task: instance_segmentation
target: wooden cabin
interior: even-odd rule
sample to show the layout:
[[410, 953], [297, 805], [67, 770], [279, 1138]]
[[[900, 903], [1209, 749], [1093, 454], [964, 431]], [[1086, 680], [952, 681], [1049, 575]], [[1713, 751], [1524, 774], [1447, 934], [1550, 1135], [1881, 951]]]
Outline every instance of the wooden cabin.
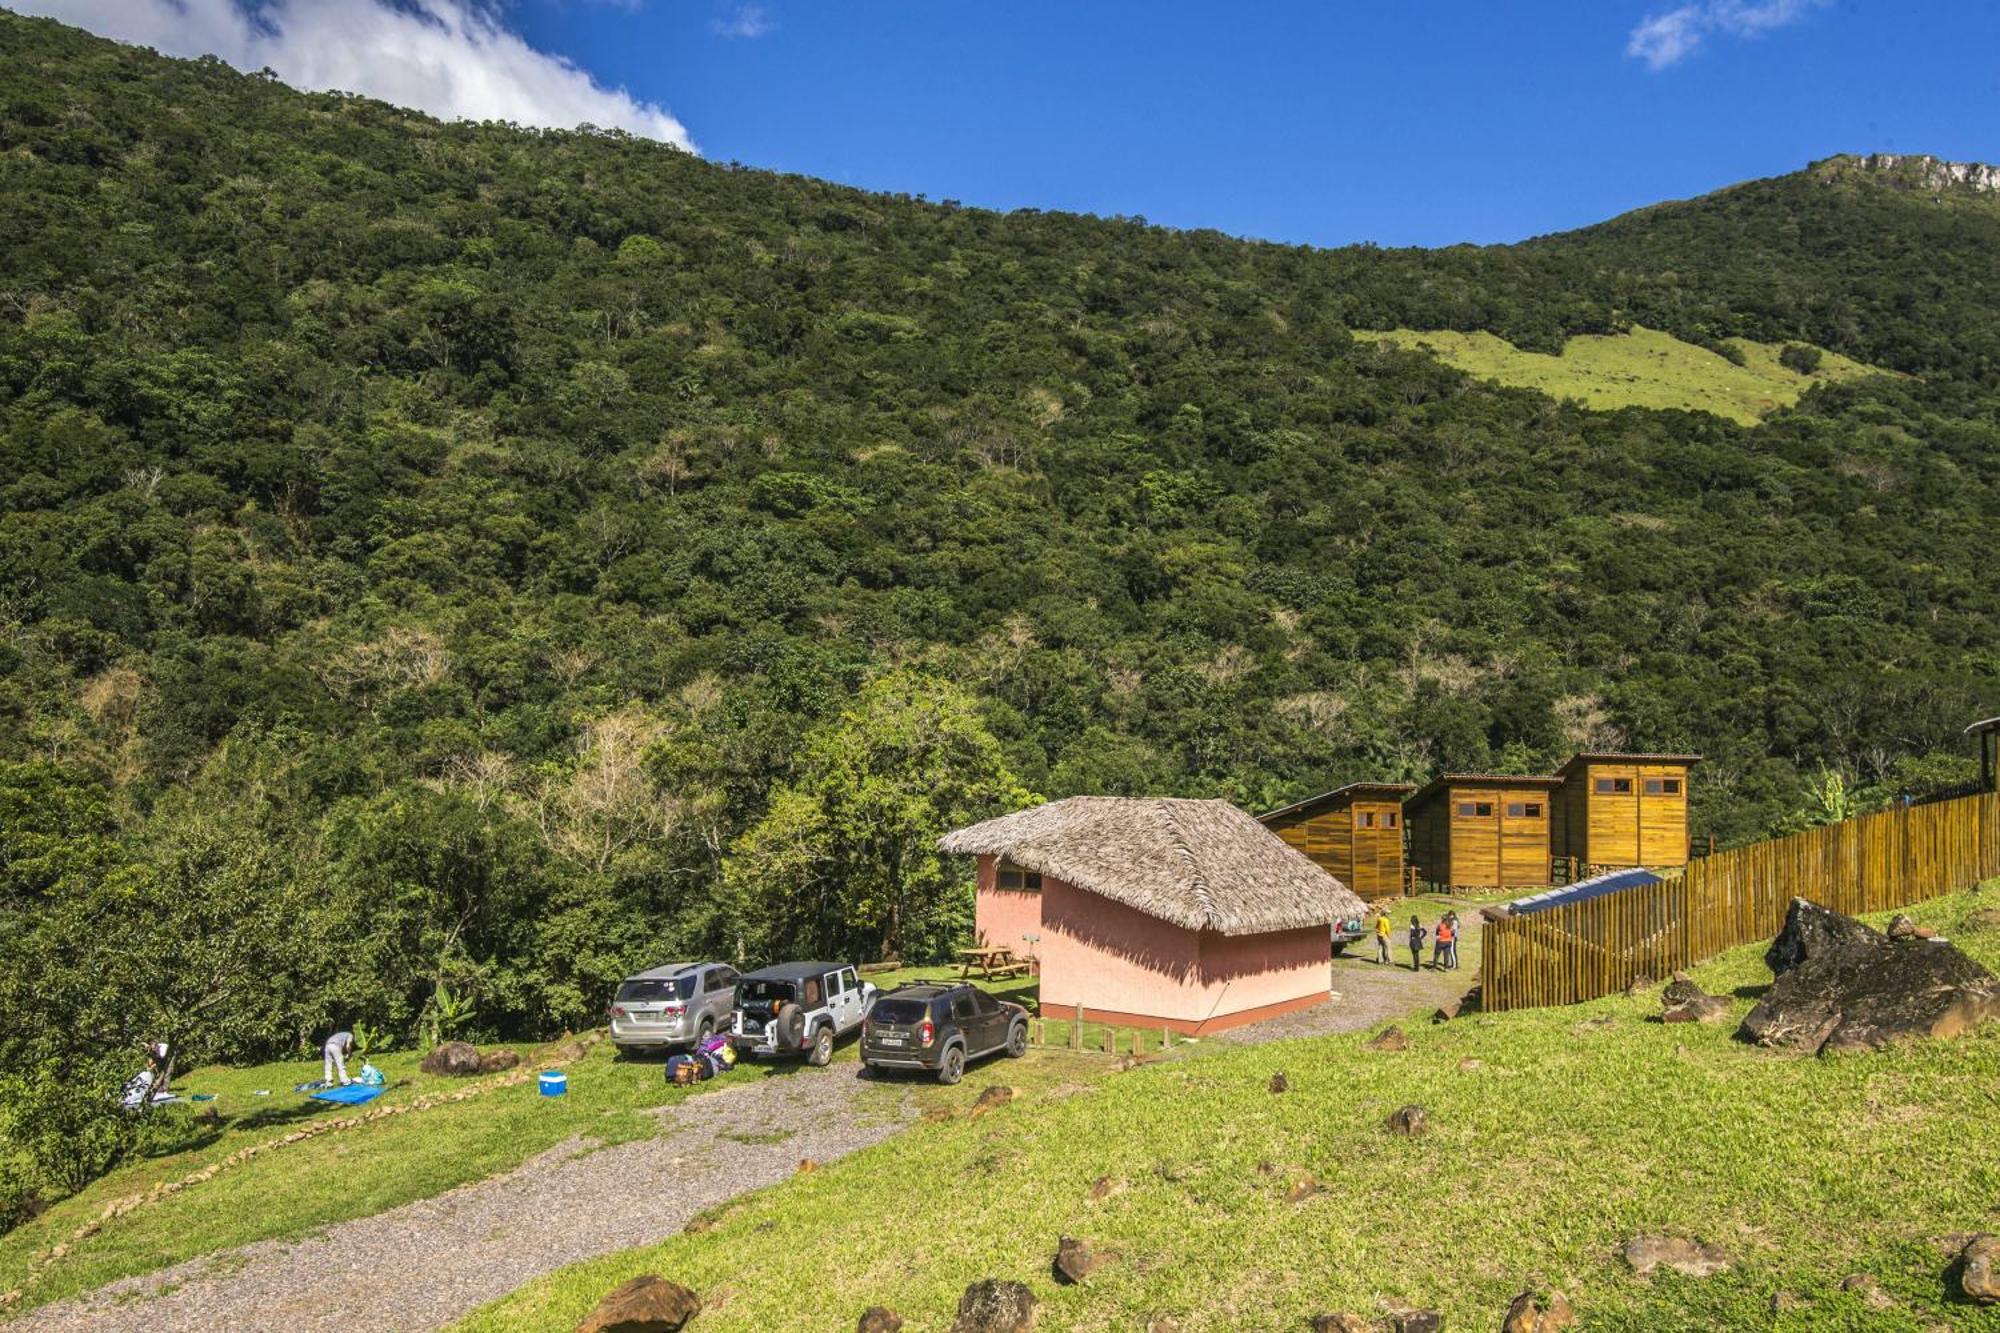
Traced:
[[1558, 770], [1564, 782], [1557, 796], [1552, 835], [1553, 855], [1560, 860], [1573, 861], [1576, 874], [1634, 866], [1663, 867], [1686, 865], [1689, 857], [1688, 770], [1701, 758], [1697, 755], [1640, 753], [1579, 753]]
[[1371, 899], [1404, 893], [1405, 862], [1402, 802], [1415, 788], [1413, 784], [1353, 782], [1260, 816], [1260, 822], [1363, 898]]
[[2000, 717], [1993, 717], [1973, 723], [1965, 729], [1966, 734], [1974, 737], [1978, 747], [1980, 766], [1979, 791], [1992, 792], [2000, 789]]
[[1545, 885], [1551, 883], [1550, 834], [1553, 802], [1563, 779], [1553, 775], [1444, 774], [1412, 795], [1404, 804], [1409, 857], [1419, 881], [1442, 888], [1507, 888]]

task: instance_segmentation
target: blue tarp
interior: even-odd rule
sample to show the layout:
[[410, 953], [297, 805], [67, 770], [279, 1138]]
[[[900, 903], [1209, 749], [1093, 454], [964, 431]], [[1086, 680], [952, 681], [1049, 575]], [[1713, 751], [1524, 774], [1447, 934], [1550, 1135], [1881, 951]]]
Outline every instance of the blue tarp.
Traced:
[[1527, 914], [1548, 908], [1586, 901], [1617, 891], [1661, 882], [1660, 876], [1642, 867], [1608, 872], [1511, 902], [1508, 907], [1516, 915]]
[[346, 1086], [337, 1086], [309, 1094], [314, 1099], [337, 1104], [356, 1105], [371, 1101], [384, 1091], [383, 1087], [356, 1083]]

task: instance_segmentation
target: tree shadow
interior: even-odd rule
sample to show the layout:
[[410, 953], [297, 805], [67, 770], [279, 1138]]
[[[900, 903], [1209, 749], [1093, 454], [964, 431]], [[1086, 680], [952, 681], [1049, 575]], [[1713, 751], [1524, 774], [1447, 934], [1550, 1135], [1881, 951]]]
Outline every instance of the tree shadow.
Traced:
[[1736, 987], [1729, 993], [1736, 998], [1754, 1000], [1762, 998], [1771, 988], [1771, 982], [1762, 984], [1749, 984]]

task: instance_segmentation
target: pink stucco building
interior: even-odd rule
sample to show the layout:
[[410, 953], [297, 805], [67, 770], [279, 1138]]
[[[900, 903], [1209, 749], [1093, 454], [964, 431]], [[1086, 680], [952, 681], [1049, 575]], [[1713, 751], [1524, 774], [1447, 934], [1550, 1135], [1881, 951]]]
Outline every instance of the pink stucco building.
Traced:
[[1052, 1016], [1073, 1013], [1079, 1003], [1090, 1021], [1166, 1026], [1195, 1035], [1322, 1002], [1329, 989], [1330, 922], [1361, 909], [1360, 901], [1332, 876], [1228, 802], [1145, 798], [1073, 797], [959, 830], [942, 840], [943, 850], [978, 856], [976, 928], [983, 943], [1008, 947], [1039, 960], [1041, 1011]]

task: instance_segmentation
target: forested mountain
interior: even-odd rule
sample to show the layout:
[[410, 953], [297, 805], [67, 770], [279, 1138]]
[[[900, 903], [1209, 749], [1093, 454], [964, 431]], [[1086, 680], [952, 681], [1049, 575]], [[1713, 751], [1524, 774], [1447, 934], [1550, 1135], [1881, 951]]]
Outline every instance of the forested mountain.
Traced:
[[[937, 828], [1037, 795], [1133, 791], [1224, 796], [1256, 809], [1355, 778], [1419, 779], [1437, 768], [1539, 770], [1578, 745], [1698, 750], [1696, 831], [1741, 840], [1795, 818], [1823, 769], [1881, 791], [1964, 774], [1957, 729], [1994, 702], [2000, 585], [1990, 570], [2000, 491], [2000, 206], [1974, 186], [1847, 159], [1513, 247], [1319, 251], [1034, 210], [1003, 214], [725, 166], [619, 135], [449, 123], [0, 15], [0, 964], [0, 1067], [24, 1068], [27, 1051], [100, 1051], [164, 1025], [202, 1054], [283, 1050], [331, 1021], [520, 1032], [588, 1022], [621, 969], [678, 953], [940, 951], [969, 910], [962, 872], [928, 851]], [[1352, 328], [1486, 329], [1538, 349], [1638, 323], [1708, 346], [1727, 336], [1815, 344], [1896, 373], [1820, 388], [1752, 428], [1698, 412], [1596, 411], [1474, 381], [1424, 354], [1351, 338]]]

